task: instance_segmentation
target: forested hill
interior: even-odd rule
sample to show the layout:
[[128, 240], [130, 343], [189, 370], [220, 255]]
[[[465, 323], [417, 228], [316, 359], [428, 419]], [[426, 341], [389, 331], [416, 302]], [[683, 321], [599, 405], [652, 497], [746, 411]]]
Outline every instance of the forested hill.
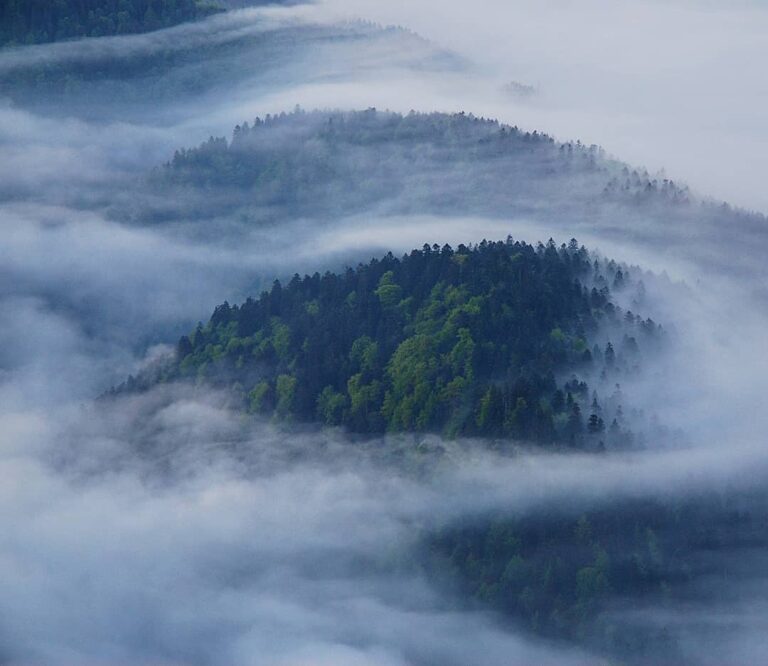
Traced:
[[198, 19], [223, 10], [222, 6], [214, 0], [0, 0], [0, 45], [18, 45], [51, 42], [83, 37], [95, 37], [147, 32]]
[[[168, 164], [153, 173], [153, 196], [145, 207], [132, 202], [128, 217], [145, 222], [177, 222], [186, 226], [196, 219], [218, 232], [211, 222], [225, 218], [249, 225], [282, 223], [291, 216], [328, 221], [356, 214], [395, 215], [478, 216], [507, 220], [519, 217], [573, 234], [592, 233], [626, 244], [628, 238], [658, 254], [660, 233], [665, 239], [663, 251], [733, 272], [740, 269], [720, 251], [724, 241], [738, 246], [765, 242], [768, 232], [765, 217], [697, 197], [676, 182], [609, 158], [599, 147], [578, 142], [558, 142], [548, 135], [465, 114], [419, 113], [398, 114], [371, 109], [357, 112], [296, 112], [258, 118], [235, 127], [232, 139], [212, 137], [197, 148], [178, 150]], [[754, 265], [749, 269], [764, 272], [764, 266]]]
[[226, 192], [236, 205], [270, 204], [325, 212], [380, 204], [388, 210], [448, 211], [455, 210], [495, 213], [563, 208], [595, 200], [684, 206], [689, 203], [689, 191], [669, 180], [655, 179], [643, 170], [630, 170], [626, 165], [606, 157], [602, 149], [577, 142], [558, 143], [551, 136], [463, 113], [411, 113], [404, 115], [372, 109], [359, 112], [304, 112], [299, 109], [236, 126], [231, 139], [212, 137], [197, 148], [179, 150], [156, 178], [160, 184], [177, 184], [212, 192]]
[[[596, 261], [574, 241], [557, 248], [553, 242], [535, 247], [509, 239], [505, 242], [483, 242], [473, 247], [426, 246], [399, 259], [390, 255], [342, 273], [295, 277], [285, 286], [276, 281], [270, 291], [239, 306], [220, 305], [207, 324], [180, 339], [176, 360], [162, 373], [165, 380], [189, 378], [235, 389], [248, 409], [284, 420], [315, 421], [366, 433], [389, 431], [429, 431], [457, 435], [524, 438], [542, 442], [601, 449], [631, 445], [617, 384], [639, 370], [641, 350], [654, 345], [660, 334], [656, 323], [619, 308], [611, 301], [611, 288], [641, 295], [643, 286], [615, 263]], [[131, 379], [125, 388], [133, 391], [149, 381]]]
[[[398, 114], [371, 109], [359, 112], [296, 112], [259, 118], [235, 127], [232, 139], [212, 137], [197, 148], [177, 151], [171, 162], [155, 174], [157, 187], [185, 187], [187, 198], [204, 191], [194, 205], [200, 216], [237, 209], [246, 215], [267, 206], [317, 216], [337, 216], [378, 205], [383, 212], [427, 212], [470, 211], [492, 213], [532, 210], [561, 201], [563, 182], [580, 185], [573, 195], [602, 193], [616, 171], [596, 146], [556, 143], [551, 137], [465, 114], [425, 113]], [[645, 192], [644, 174], [625, 174], [633, 191]], [[669, 195], [683, 200], [686, 193], [675, 191]]]

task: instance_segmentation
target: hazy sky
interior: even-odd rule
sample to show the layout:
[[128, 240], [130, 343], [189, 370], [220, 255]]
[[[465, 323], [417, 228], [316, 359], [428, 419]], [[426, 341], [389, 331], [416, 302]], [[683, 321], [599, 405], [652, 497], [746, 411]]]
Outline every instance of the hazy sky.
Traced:
[[600, 144], [621, 159], [656, 170], [664, 167], [670, 176], [687, 182], [703, 193], [768, 212], [768, 191], [763, 182], [768, 169], [768, 78], [764, 72], [768, 56], [768, 4], [759, 2], [618, 0], [484, 0], [448, 3], [431, 0], [325, 0], [324, 6], [335, 15], [360, 16], [385, 23], [403, 25], [478, 62], [485, 76], [500, 87], [512, 80], [538, 87], [539, 96], [525, 103], [480, 89], [476, 79], [455, 82], [451, 93], [466, 110], [497, 115], [513, 123], [543, 130], [562, 138]]

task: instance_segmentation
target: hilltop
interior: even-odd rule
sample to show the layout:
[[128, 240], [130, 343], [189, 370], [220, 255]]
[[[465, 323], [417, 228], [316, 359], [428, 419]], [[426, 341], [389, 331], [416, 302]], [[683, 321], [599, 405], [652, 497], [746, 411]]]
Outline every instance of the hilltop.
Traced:
[[[238, 306], [220, 305], [207, 323], [180, 340], [175, 358], [160, 376], [163, 381], [189, 379], [233, 390], [245, 409], [281, 420], [340, 425], [354, 432], [412, 431], [496, 438], [511, 438], [597, 449], [629, 446], [632, 442], [616, 385], [640, 369], [642, 353], [657, 346], [662, 332], [653, 321], [616, 306], [610, 290], [643, 293], [641, 284], [614, 262], [599, 262], [574, 241], [558, 248], [553, 242], [536, 247], [510, 239], [504, 242], [483, 242], [473, 247], [425, 246], [398, 259], [390, 254], [344, 272], [296, 276], [285, 286], [276, 280], [271, 290]], [[134, 389], [153, 383], [147, 378], [131, 379], [123, 388]]]

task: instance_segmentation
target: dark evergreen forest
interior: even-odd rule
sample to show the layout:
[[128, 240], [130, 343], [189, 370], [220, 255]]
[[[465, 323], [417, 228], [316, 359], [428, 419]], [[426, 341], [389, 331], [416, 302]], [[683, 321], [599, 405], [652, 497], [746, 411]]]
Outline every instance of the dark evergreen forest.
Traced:
[[[180, 339], [177, 357], [163, 379], [188, 378], [233, 388], [250, 411], [285, 420], [340, 425], [354, 432], [412, 431], [495, 438], [511, 438], [590, 449], [627, 448], [634, 442], [626, 423], [619, 384], [625, 376], [640, 372], [642, 350], [653, 349], [660, 343], [661, 329], [655, 322], [618, 307], [611, 299], [611, 290], [630, 290], [631, 276], [615, 263], [595, 260], [574, 240], [558, 248], [553, 241], [535, 247], [509, 238], [506, 242], [485, 242], [472, 247], [426, 246], [399, 259], [390, 254], [340, 274], [295, 276], [284, 286], [277, 280], [271, 290], [238, 306], [220, 305], [207, 324]], [[148, 379], [130, 380], [125, 388], [140, 388]], [[594, 379], [597, 386], [590, 387], [585, 379]]]
[[611, 655], [628, 664], [687, 664], [686, 649], [677, 631], [662, 621], [654, 624], [622, 612], [630, 598], [634, 607], [663, 615], [664, 610], [695, 603], [722, 604], [736, 591], [742, 571], [738, 556], [768, 548], [766, 536], [768, 499], [763, 489], [719, 488], [685, 497], [619, 498], [612, 505], [580, 511], [567, 509], [568, 498], [564, 496], [561, 503], [521, 516], [512, 511], [480, 516], [474, 521], [440, 526], [425, 536], [423, 563], [426, 572], [460, 597], [499, 611], [506, 618], [540, 636], [570, 639]]
[[198, 0], [0, 0], [0, 45], [19, 45], [52, 42], [84, 37], [97, 37], [147, 32], [195, 20], [223, 10], [217, 2]]

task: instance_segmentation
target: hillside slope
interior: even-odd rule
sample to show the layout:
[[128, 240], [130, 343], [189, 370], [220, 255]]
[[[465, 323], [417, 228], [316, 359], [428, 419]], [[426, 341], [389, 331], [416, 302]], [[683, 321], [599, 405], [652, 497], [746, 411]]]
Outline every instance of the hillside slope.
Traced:
[[238, 306], [218, 306], [208, 324], [181, 338], [175, 360], [163, 373], [163, 380], [191, 378], [216, 386], [231, 387], [249, 410], [284, 420], [315, 421], [329, 425], [342, 425], [355, 432], [411, 431], [521, 439], [599, 449], [630, 445], [617, 384], [640, 370], [642, 349], [655, 349], [661, 334], [657, 325], [613, 304], [610, 289], [632, 293], [642, 287], [614, 262], [596, 262], [575, 241], [557, 248], [553, 242], [536, 247], [511, 240], [472, 247], [426, 246], [399, 259], [390, 255], [342, 273], [298, 277]]

